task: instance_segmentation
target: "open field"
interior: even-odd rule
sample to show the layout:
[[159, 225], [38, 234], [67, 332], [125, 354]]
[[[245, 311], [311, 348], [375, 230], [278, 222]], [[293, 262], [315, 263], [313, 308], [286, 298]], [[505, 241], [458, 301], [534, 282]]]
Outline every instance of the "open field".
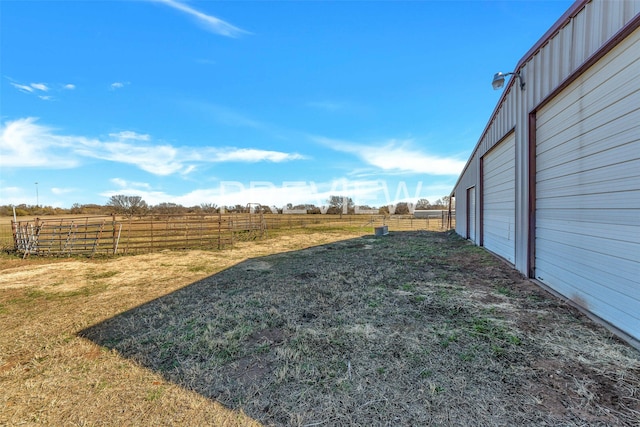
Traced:
[[262, 238], [269, 233], [281, 234], [290, 230], [308, 229], [325, 230], [337, 229], [373, 233], [374, 228], [385, 225], [392, 231], [434, 230], [441, 231], [455, 226], [455, 218], [449, 219], [444, 212], [438, 211], [436, 217], [416, 218], [412, 215], [360, 215], [254, 214], [242, 213], [220, 214], [186, 214], [164, 215], [149, 214], [142, 217], [123, 217], [112, 215], [96, 215], [92, 216], [66, 215], [35, 217], [19, 217], [16, 225], [17, 235], [14, 241], [10, 217], [0, 217], [0, 248], [4, 251], [16, 250], [26, 256], [68, 256], [83, 255], [91, 257], [157, 252], [167, 249], [175, 250], [192, 249], [225, 249], [240, 241], [251, 241]]
[[570, 307], [536, 287], [497, 259], [448, 232], [398, 232], [379, 238], [360, 232], [302, 230], [296, 234], [275, 236], [224, 251], [176, 251], [97, 260], [0, 257], [0, 425], [37, 424], [62, 425], [300, 425], [637, 425], [640, 418], [640, 354]]

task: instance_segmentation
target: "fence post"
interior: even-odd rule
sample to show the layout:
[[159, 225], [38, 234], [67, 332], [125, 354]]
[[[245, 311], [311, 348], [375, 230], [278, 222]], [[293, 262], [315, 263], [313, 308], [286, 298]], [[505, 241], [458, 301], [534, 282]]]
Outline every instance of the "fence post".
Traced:
[[112, 247], [113, 253], [115, 256], [116, 252], [117, 245], [116, 240], [116, 222], [115, 213], [112, 213]]

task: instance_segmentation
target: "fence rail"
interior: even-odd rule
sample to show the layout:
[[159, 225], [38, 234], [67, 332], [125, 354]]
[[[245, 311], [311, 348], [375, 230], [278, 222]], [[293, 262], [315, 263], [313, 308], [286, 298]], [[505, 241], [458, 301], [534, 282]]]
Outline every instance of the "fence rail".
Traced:
[[222, 249], [232, 245], [237, 241], [262, 238], [267, 230], [263, 215], [257, 214], [236, 215], [231, 213], [210, 215], [151, 216], [140, 218], [119, 218], [115, 216], [82, 217], [50, 219], [40, 219], [12, 222], [13, 237], [15, 250], [27, 257], [31, 255], [47, 256], [82, 255], [90, 256], [152, 252], [167, 249]]
[[376, 227], [387, 225], [391, 231], [421, 230], [442, 230], [452, 227], [455, 219], [443, 214], [441, 218], [416, 218], [412, 216], [358, 215], [303, 215], [241, 214], [214, 214], [210, 215], [156, 215], [139, 218], [124, 218], [113, 215], [109, 216], [50, 218], [38, 218], [30, 220], [12, 222], [14, 249], [25, 257], [32, 256], [59, 256], [82, 255], [93, 257], [97, 255], [131, 254], [158, 251], [168, 249], [222, 249], [233, 246], [234, 242], [253, 240], [264, 237], [270, 229], [274, 231], [301, 228], [333, 229], [346, 228], [372, 231]]

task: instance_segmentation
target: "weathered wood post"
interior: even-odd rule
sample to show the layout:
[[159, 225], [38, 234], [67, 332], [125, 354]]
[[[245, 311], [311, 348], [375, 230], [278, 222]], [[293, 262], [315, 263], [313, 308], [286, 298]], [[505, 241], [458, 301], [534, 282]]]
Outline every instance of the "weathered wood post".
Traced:
[[115, 213], [112, 213], [112, 247], [113, 253], [115, 256], [117, 248], [116, 229], [116, 218]]

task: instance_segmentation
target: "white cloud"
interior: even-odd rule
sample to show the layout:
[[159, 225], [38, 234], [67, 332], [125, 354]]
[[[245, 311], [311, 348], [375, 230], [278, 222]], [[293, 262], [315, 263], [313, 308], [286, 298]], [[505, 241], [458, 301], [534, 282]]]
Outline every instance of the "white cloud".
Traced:
[[54, 187], [49, 190], [55, 195], [62, 195], [72, 193], [78, 190], [71, 188], [60, 188]]
[[139, 134], [135, 132], [131, 131], [121, 131], [123, 132], [115, 133], [110, 133], [109, 136], [122, 140], [132, 140], [149, 141], [150, 139], [150, 135], [146, 134]]
[[125, 83], [121, 82], [115, 82], [111, 84], [110, 87], [111, 90], [119, 89], [124, 87]]
[[38, 167], [69, 168], [77, 166], [83, 158], [92, 158], [132, 165], [155, 175], [165, 176], [176, 173], [187, 174], [195, 170], [195, 165], [205, 163], [238, 162], [246, 163], [265, 162], [281, 162], [305, 159], [301, 154], [246, 148], [229, 147], [225, 148], [207, 147], [200, 148], [188, 147], [175, 147], [169, 144], [154, 144], [149, 134], [141, 134], [131, 131], [125, 131], [109, 134], [110, 139], [105, 140], [80, 136], [59, 134], [53, 129], [37, 123], [35, 118], [25, 118], [4, 123], [0, 127], [0, 148], [3, 154], [1, 160], [2, 167]]
[[18, 89], [23, 92], [32, 93], [34, 92], [34, 90], [31, 86], [19, 84], [14, 82], [11, 82], [9, 83]]
[[48, 167], [53, 169], [62, 168], [70, 168], [78, 165], [78, 161], [68, 154], [73, 138], [55, 135], [52, 129], [36, 123], [37, 118], [26, 118], [4, 123], [0, 127], [0, 150], [2, 154], [0, 163], [4, 167]]
[[150, 189], [151, 187], [148, 183], [136, 182], [128, 181], [124, 179], [120, 178], [113, 178], [109, 181], [116, 185], [122, 188], [127, 188], [131, 187], [136, 188]]
[[114, 162], [134, 165], [143, 170], [152, 174], [163, 176], [170, 175], [181, 171], [184, 167], [183, 162], [177, 159], [179, 153], [177, 149], [169, 145], [142, 145], [140, 146], [124, 142], [112, 142], [96, 141], [96, 143], [76, 149], [75, 152], [83, 156], [95, 158]]
[[233, 25], [211, 15], [208, 15], [178, 1], [172, 0], [152, 0], [155, 1], [160, 2], [196, 18], [207, 30], [220, 35], [234, 38], [239, 36], [242, 34], [251, 34], [246, 31], [234, 26]]
[[297, 153], [289, 153], [257, 149], [249, 149], [227, 148], [221, 149], [213, 148], [208, 151], [212, 155], [211, 162], [249, 162], [253, 163], [257, 162], [266, 161], [277, 163], [286, 161], [306, 159], [306, 157]]
[[30, 86], [35, 89], [42, 91], [48, 91], [49, 89], [47, 85], [43, 83], [31, 83]]
[[394, 139], [378, 144], [361, 144], [331, 139], [323, 137], [312, 137], [316, 142], [326, 145], [335, 150], [355, 155], [368, 164], [386, 172], [416, 173], [434, 175], [459, 175], [465, 164], [464, 160], [451, 157], [441, 157], [425, 153], [414, 147], [414, 140], [399, 141]]
[[70, 90], [75, 89], [75, 85], [71, 84], [61, 85], [57, 84], [52, 87], [45, 83], [35, 83], [23, 84], [12, 81], [9, 83], [22, 92], [37, 95], [41, 99], [46, 100], [50, 100], [54, 97], [50, 95], [43, 95], [42, 92], [59, 92], [63, 90]]

